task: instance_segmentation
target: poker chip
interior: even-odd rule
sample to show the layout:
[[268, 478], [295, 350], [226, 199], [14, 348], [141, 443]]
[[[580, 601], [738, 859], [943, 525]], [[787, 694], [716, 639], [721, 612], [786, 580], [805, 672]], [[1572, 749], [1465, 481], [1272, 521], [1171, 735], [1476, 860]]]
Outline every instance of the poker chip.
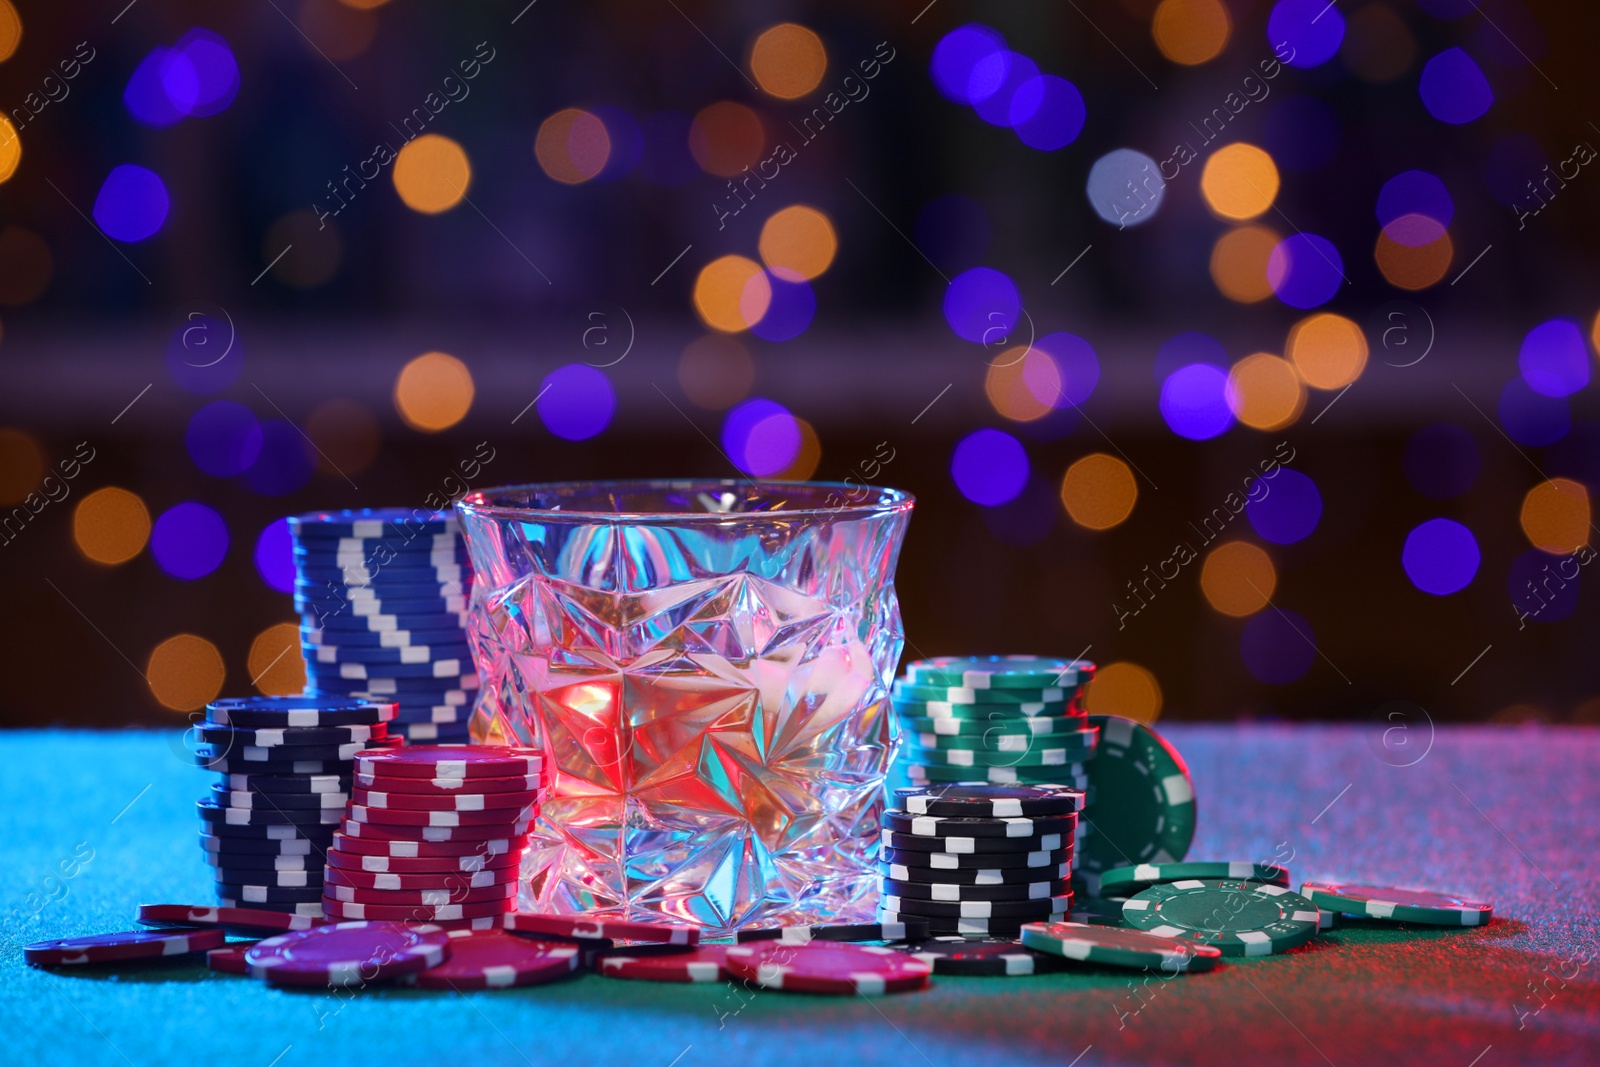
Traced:
[[337, 832], [331, 839], [331, 845], [342, 853], [397, 858], [447, 858], [456, 859], [468, 856], [491, 856], [520, 852], [528, 843], [526, 835], [508, 835], [500, 837], [460, 841], [428, 841], [409, 838], [383, 839], [360, 837]]
[[1194, 791], [1187, 767], [1178, 752], [1147, 725], [1117, 716], [1090, 716], [1090, 721], [1101, 728], [1101, 741], [1094, 759], [1086, 766], [1094, 797], [1084, 810], [1082, 824], [1087, 828], [1080, 851], [1080, 866], [1092, 873], [1133, 864], [1164, 864], [1182, 861], [1192, 840], [1196, 822]]
[[333, 869], [349, 872], [359, 871], [373, 873], [418, 874], [448, 874], [456, 872], [500, 871], [520, 866], [521, 850], [494, 853], [445, 856], [400, 857], [383, 855], [367, 855], [331, 848], [325, 856], [330, 875]]
[[1069, 892], [1060, 896], [1011, 901], [993, 901], [977, 900], [953, 902], [939, 901], [924, 898], [887, 895], [880, 898], [880, 909], [905, 916], [926, 917], [931, 920], [940, 918], [989, 919], [1017, 919], [1040, 920], [1063, 915], [1070, 910], [1072, 896]]
[[249, 884], [272, 888], [320, 888], [323, 883], [323, 872], [320, 866], [309, 869], [292, 870], [240, 868], [215, 864], [212, 877], [218, 882], [232, 885]]
[[1001, 724], [954, 720], [931, 720], [938, 724], [986, 726], [981, 732], [965, 733], [905, 730], [906, 744], [915, 751], [942, 752], [959, 759], [962, 752], [1020, 756], [1035, 755], [1044, 763], [1055, 765], [1062, 763], [1082, 763], [1094, 755], [1099, 735], [1097, 728], [1085, 724], [1074, 730], [1048, 733], [1007, 729]]
[[199, 836], [201, 847], [209, 854], [227, 854], [295, 857], [306, 857], [318, 852], [318, 846], [324, 842], [308, 837], [299, 837], [287, 840], [259, 840], [225, 837], [203, 832]]
[[905, 678], [914, 685], [955, 686], [973, 689], [1032, 689], [1052, 687], [1076, 687], [1086, 685], [1093, 677], [1095, 665], [1088, 661], [1024, 655], [956, 657], [936, 657], [912, 661], [905, 668]]
[[516, 792], [493, 792], [489, 793], [453, 791], [436, 793], [390, 793], [357, 788], [352, 798], [355, 805], [375, 809], [407, 810], [421, 812], [494, 812], [510, 820], [518, 809], [535, 805], [538, 798], [537, 788]]
[[322, 898], [322, 887], [283, 887], [258, 883], [246, 884], [218, 881], [214, 884], [219, 898], [248, 905], [267, 904], [275, 905], [304, 903], [313, 904]]
[[445, 930], [427, 925], [404, 925], [388, 921], [340, 922], [270, 938], [247, 949], [246, 959], [251, 975], [276, 984], [339, 987], [393, 979], [437, 966], [448, 956], [450, 940]]
[[[1074, 839], [1072, 832], [1041, 834], [1023, 838], [998, 837], [950, 836], [932, 837], [901, 833], [890, 829], [881, 831], [882, 845], [889, 849], [982, 855], [986, 854], [1051, 851], [1070, 847]], [[946, 826], [954, 832], [961, 828]]]
[[441, 905], [407, 904], [387, 905], [361, 902], [332, 900], [323, 898], [321, 906], [324, 915], [333, 920], [384, 920], [404, 922], [410, 921], [427, 922], [498, 916], [506, 913], [510, 902], [505, 900]]
[[1082, 729], [1085, 713], [1073, 700], [1037, 701], [1018, 703], [956, 703], [940, 700], [914, 700], [894, 699], [890, 702], [903, 723], [909, 727], [914, 721], [929, 720], [934, 722], [981, 723], [990, 725], [1009, 726], [1035, 720], [1052, 720], [1059, 723], [1061, 729]]
[[176, 929], [172, 930], [137, 930], [38, 942], [24, 947], [24, 960], [31, 965], [45, 967], [73, 966], [150, 960], [180, 956], [219, 947], [225, 942], [226, 934], [222, 929]]
[[346, 814], [349, 820], [357, 823], [395, 827], [453, 827], [500, 826], [527, 821], [537, 814], [537, 805], [523, 805], [515, 807], [461, 810], [416, 810], [386, 807], [372, 807], [351, 803]]
[[400, 731], [411, 743], [471, 743], [470, 729], [465, 723], [455, 724], [442, 724], [431, 722], [404, 725]]
[[307, 630], [318, 630], [331, 634], [412, 630], [433, 630], [453, 627], [459, 630], [464, 627], [466, 616], [464, 611], [451, 613], [435, 612], [394, 614], [374, 613], [358, 614], [353, 611], [343, 611], [336, 614], [314, 610], [309, 612], [296, 609], [301, 616], [301, 635], [304, 642]]
[[[949, 738], [976, 740], [987, 736], [1008, 737], [1014, 736], [1048, 738], [1060, 735], [1073, 735], [1084, 731], [1087, 718], [1058, 711], [1050, 715], [965, 718], [943, 717], [923, 717], [901, 712], [900, 723], [907, 734], [917, 736], [921, 747], [933, 747]], [[920, 735], [934, 735], [934, 742], [922, 739]]]
[[449, 645], [411, 645], [395, 648], [357, 646], [349, 647], [323, 643], [303, 645], [302, 652], [307, 660], [321, 664], [338, 664], [345, 663], [362, 664], [373, 670], [380, 666], [431, 664], [448, 660], [459, 660], [471, 662], [471, 649], [463, 642]]
[[280, 775], [229, 774], [220, 776], [222, 787], [230, 791], [257, 791], [275, 795], [305, 793], [349, 793], [353, 779], [351, 775]]
[[1119, 929], [1068, 922], [1025, 924], [1020, 935], [1022, 943], [1033, 950], [1073, 960], [1118, 967], [1179, 973], [1210, 970], [1225, 953], [1219, 947], [1179, 940], [1131, 929]]
[[1098, 874], [1097, 893], [1128, 895], [1153, 885], [1191, 879], [1220, 879], [1265, 882], [1285, 887], [1290, 885], [1290, 873], [1286, 868], [1276, 865], [1245, 862], [1215, 862], [1198, 861], [1139, 865], [1109, 868]]
[[312, 538], [385, 538], [402, 538], [401, 546], [413, 540], [427, 541], [431, 536], [459, 530], [454, 512], [428, 512], [406, 508], [368, 509], [316, 512], [288, 517], [287, 522], [291, 536], [297, 540]]
[[848, 942], [878, 941], [895, 942], [928, 937], [927, 923], [912, 921], [908, 923], [825, 924], [808, 926], [790, 926], [737, 930], [735, 938], [738, 943], [775, 940], [788, 944], [806, 944], [814, 940], [823, 941]]
[[500, 931], [451, 930], [449, 934], [449, 953], [443, 962], [416, 974], [408, 981], [423, 989], [483, 990], [542, 984], [568, 975], [579, 969], [580, 949], [572, 944], [515, 937]]
[[230, 726], [249, 728], [312, 728], [378, 724], [393, 719], [396, 710], [392, 704], [301, 696], [262, 696], [214, 700], [206, 705], [205, 714], [209, 722]]
[[196, 763], [203, 769], [225, 775], [306, 776], [332, 776], [348, 772], [350, 764], [349, 760], [325, 760], [299, 759], [264, 761], [243, 759], [236, 755], [220, 756], [197, 756]]
[[372, 631], [364, 630], [355, 632], [301, 628], [301, 647], [334, 647], [343, 650], [359, 649], [370, 650], [444, 646], [461, 643], [465, 632], [455, 625], [429, 629]]
[[220, 808], [279, 810], [301, 810], [342, 809], [349, 799], [349, 794], [336, 792], [326, 793], [292, 793], [274, 794], [251, 790], [229, 790], [215, 784], [211, 789], [211, 801]]
[[970, 976], [1025, 976], [1065, 969], [1065, 964], [1053, 957], [1034, 952], [1015, 939], [989, 936], [973, 937], [946, 935], [928, 938], [903, 946], [896, 946], [898, 950], [930, 965], [934, 974]]
[[1081, 792], [1062, 786], [1043, 785], [1003, 787], [979, 783], [964, 783], [928, 789], [917, 787], [895, 789], [895, 796], [906, 812], [915, 815], [947, 816], [998, 819], [1026, 816], [1063, 816], [1083, 809], [1084, 797]]
[[206, 851], [204, 858], [207, 864], [217, 869], [236, 870], [258, 870], [288, 872], [299, 871], [320, 871], [323, 865], [322, 858], [305, 855], [286, 855], [220, 852]]
[[884, 921], [924, 921], [928, 923], [931, 936], [962, 935], [979, 935], [1014, 938], [1019, 934], [1021, 927], [1031, 920], [995, 917], [989, 919], [911, 915], [880, 909], [877, 916]]
[[263, 841], [278, 841], [301, 840], [320, 842], [328, 840], [333, 827], [315, 823], [307, 825], [290, 823], [241, 825], [231, 824], [225, 821], [202, 821], [204, 832], [216, 838]]
[[472, 905], [508, 902], [516, 895], [519, 886], [513, 881], [472, 889], [454, 888], [404, 890], [388, 890], [365, 888], [328, 883], [321, 886], [323, 902], [355, 903], [386, 906], [423, 905], [433, 907], [448, 905]]
[[343, 726], [291, 727], [248, 727], [208, 724], [202, 724], [195, 728], [200, 740], [215, 745], [260, 747], [295, 746], [341, 746], [388, 736], [386, 723]]
[[473, 673], [450, 679], [416, 678], [383, 678], [349, 679], [320, 677], [309, 671], [313, 688], [323, 691], [344, 692], [366, 698], [385, 697], [395, 700], [403, 706], [407, 703], [452, 704], [462, 706], [474, 700], [481, 680]]
[[327, 884], [364, 889], [395, 891], [449, 890], [459, 889], [466, 890], [503, 886], [517, 881], [518, 873], [516, 867], [512, 866], [474, 871], [403, 872], [366, 871], [329, 865], [324, 872]]
[[246, 957], [247, 950], [258, 942], [239, 942], [206, 951], [206, 960], [208, 968], [219, 973], [248, 976], [250, 972]]
[[540, 788], [543, 779], [537, 774], [501, 777], [441, 778], [407, 777], [380, 773], [376, 774], [358, 773], [355, 777], [355, 783], [360, 789], [389, 794], [430, 795], [521, 793], [536, 791]]
[[609, 918], [601, 916], [548, 915], [524, 912], [512, 912], [505, 917], [505, 928], [511, 932], [581, 938], [603, 938], [675, 945], [695, 945], [699, 943], [700, 932], [699, 928]]
[[219, 898], [217, 906], [221, 909], [276, 911], [295, 917], [323, 920], [322, 902], [318, 901], [276, 905], [269, 904], [265, 905], [225, 898]]
[[941, 869], [895, 862], [879, 862], [877, 869], [884, 878], [896, 881], [973, 885], [1029, 884], [1044, 880], [1061, 880], [1069, 877], [1071, 864], [1064, 862], [1048, 867], [977, 868]]
[[700, 945], [686, 950], [663, 953], [658, 950], [663, 946], [648, 946], [617, 949], [600, 953], [594, 967], [599, 974], [613, 978], [665, 982], [699, 983], [723, 981], [726, 977], [725, 962], [726, 945]]
[[1088, 780], [1081, 764], [1049, 767], [968, 767], [908, 764], [906, 768], [908, 776], [914, 783], [935, 788], [946, 784], [1051, 785], [1083, 791], [1088, 787]]
[[204, 743], [196, 744], [194, 750], [197, 758], [205, 760], [208, 767], [214, 767], [214, 760], [223, 759], [235, 760], [244, 763], [277, 764], [314, 761], [349, 761], [374, 742], [352, 742], [338, 745], [292, 745], [256, 746]]
[[466, 583], [460, 579], [431, 577], [427, 571], [411, 571], [409, 580], [397, 573], [366, 582], [348, 583], [341, 580], [320, 578], [316, 572], [298, 574], [291, 590], [294, 595], [311, 600], [321, 597], [344, 599], [357, 603], [369, 600], [415, 600], [463, 598], [466, 594]]
[[889, 809], [882, 814], [883, 827], [899, 834], [931, 838], [947, 838], [951, 837], [1016, 839], [1033, 837], [1040, 834], [1068, 834], [1076, 831], [1077, 819], [1075, 814], [1036, 818], [1017, 817], [1007, 818], [955, 818], [913, 814]]
[[1492, 903], [1470, 901], [1454, 894], [1412, 888], [1384, 887], [1343, 883], [1306, 882], [1302, 885], [1301, 894], [1323, 910], [1387, 920], [1449, 926], [1474, 926], [1487, 924], [1493, 917]]
[[244, 808], [221, 806], [215, 800], [203, 799], [195, 803], [200, 816], [207, 823], [223, 823], [230, 826], [307, 825], [332, 825], [338, 823], [344, 813], [342, 809], [322, 809]]
[[1314, 937], [1319, 927], [1318, 906], [1303, 896], [1269, 883], [1214, 879], [1195, 879], [1152, 886], [1129, 898], [1123, 905], [1123, 919], [1129, 926], [1161, 936], [1214, 946], [1225, 956], [1258, 956], [1281, 952], [1299, 946]]
[[891, 687], [891, 697], [897, 701], [930, 702], [973, 705], [978, 704], [1019, 704], [1061, 702], [1070, 698], [1072, 691], [1063, 686], [998, 688], [977, 689], [973, 687], [920, 684], [899, 680]]
[[1067, 864], [1071, 858], [1071, 850], [1063, 849], [1029, 852], [968, 854], [929, 852], [884, 848], [879, 852], [882, 862], [894, 865], [914, 865], [933, 870], [947, 870], [985, 868], [1048, 868]]
[[[1061, 767], [1081, 764], [1092, 749], [1045, 748], [1036, 743], [1020, 746], [1018, 751], [999, 751], [976, 749], [930, 749], [909, 745], [902, 752], [903, 758], [926, 767], [978, 768], [1028, 768]], [[1029, 738], [1023, 741], [1036, 741]]]
[[320, 658], [307, 660], [307, 674], [319, 682], [328, 678], [362, 681], [374, 681], [382, 679], [449, 679], [453, 681], [474, 672], [475, 668], [470, 657], [459, 657], [420, 663], [388, 664], [374, 664], [346, 661], [328, 662]]
[[515, 823], [498, 822], [490, 824], [447, 827], [433, 826], [400, 826], [361, 822], [345, 819], [338, 824], [338, 831], [348, 836], [386, 841], [453, 842], [469, 842], [526, 836], [530, 828], [528, 820]]
[[881, 881], [882, 894], [905, 898], [949, 902], [972, 901], [1014, 901], [1033, 900], [1065, 895], [1071, 892], [1071, 883], [1066, 879], [1025, 883], [1013, 883], [993, 885], [968, 885], [951, 883], [902, 881], [886, 878]]
[[1121, 897], [1087, 897], [1075, 895], [1073, 904], [1068, 914], [1068, 921], [1075, 923], [1104, 926], [1121, 927], [1126, 925], [1123, 918], [1123, 906], [1127, 898]]
[[764, 988], [809, 993], [873, 995], [924, 989], [932, 970], [930, 964], [890, 948], [815, 941], [802, 945], [771, 941], [726, 947], [723, 964], [730, 977], [754, 982]]
[[453, 779], [539, 776], [543, 765], [541, 753], [536, 749], [479, 745], [463, 746], [412, 746], [395, 752], [357, 757], [356, 773], [383, 778]]

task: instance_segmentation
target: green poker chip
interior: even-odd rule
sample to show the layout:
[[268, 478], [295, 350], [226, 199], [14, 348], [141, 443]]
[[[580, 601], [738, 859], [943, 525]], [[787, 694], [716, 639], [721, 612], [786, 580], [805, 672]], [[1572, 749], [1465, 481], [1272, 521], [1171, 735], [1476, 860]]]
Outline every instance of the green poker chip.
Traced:
[[980, 689], [1027, 689], [1085, 685], [1093, 676], [1095, 665], [1088, 661], [1024, 655], [1006, 656], [954, 657], [936, 657], [912, 662], [905, 667], [905, 678], [913, 684]]
[[965, 783], [1059, 785], [1084, 791], [1090, 782], [1082, 764], [1059, 767], [957, 767], [917, 763], [902, 754], [902, 759], [907, 759], [906, 772], [913, 782], [942, 783]]
[[1493, 907], [1491, 903], [1471, 901], [1452, 894], [1409, 888], [1306, 882], [1300, 892], [1322, 909], [1365, 917], [1446, 926], [1473, 926], [1486, 924], [1492, 919]]
[[968, 751], [1022, 755], [1032, 752], [1059, 751], [1068, 753], [1067, 762], [1083, 762], [1092, 757], [1098, 738], [1098, 731], [1092, 727], [1070, 733], [1039, 735], [1028, 732], [1019, 733], [1007, 731], [997, 726], [991, 726], [983, 733], [970, 735], [927, 732], [908, 732], [906, 736], [908, 743], [922, 749], [937, 751]]
[[1074, 702], [1065, 700], [1042, 702], [974, 704], [935, 700], [915, 700], [892, 698], [891, 702], [897, 714], [904, 719], [919, 718], [946, 720], [1007, 722], [1029, 719], [1054, 719], [1077, 723], [1076, 728], [1082, 728], [1086, 715]]
[[1092, 925], [1070, 922], [1032, 923], [1022, 926], [1020, 936], [1023, 945], [1030, 949], [1084, 962], [1137, 969], [1165, 971], [1171, 973], [1197, 972], [1211, 969], [1224, 954], [1218, 947], [1141, 932], [1134, 929]]
[[1192, 879], [1153, 886], [1129, 898], [1123, 905], [1123, 919], [1132, 927], [1157, 935], [1216, 947], [1225, 957], [1260, 956], [1286, 951], [1309, 941], [1320, 929], [1319, 907], [1304, 896], [1270, 883], [1217, 879]]
[[1099, 874], [1097, 888], [1099, 893], [1109, 895], [1126, 895], [1154, 885], [1192, 879], [1220, 879], [1269, 883], [1287, 888], [1290, 884], [1290, 872], [1283, 866], [1245, 862], [1216, 862], [1196, 861], [1128, 866], [1109, 868]]
[[1023, 704], [1068, 701], [1076, 692], [1078, 687], [1049, 686], [1045, 687], [998, 689], [976, 689], [960, 686], [924, 685], [901, 680], [894, 682], [890, 695], [896, 700], [944, 702], [971, 705], [996, 704]]
[[1066, 749], [1036, 745], [1017, 751], [992, 751], [970, 748], [926, 748], [913, 744], [906, 747], [905, 754], [907, 759], [913, 762], [933, 766], [989, 768], [994, 767], [1026, 767], [1035, 768], [1068, 766], [1083, 763], [1091, 753], [1081, 748]]
[[987, 735], [1010, 735], [1014, 734], [1045, 736], [1078, 733], [1088, 728], [1087, 716], [1011, 716], [992, 718], [923, 717], [902, 714], [899, 721], [907, 733], [932, 734], [942, 737], [981, 737]]
[[1196, 811], [1192, 780], [1180, 754], [1148, 725], [1116, 716], [1089, 716], [1090, 722], [1101, 730], [1094, 758], [1083, 765], [1092, 792], [1084, 816], [1080, 865], [1086, 871], [1098, 873], [1114, 867], [1178, 862], [1184, 858], [1195, 833]]

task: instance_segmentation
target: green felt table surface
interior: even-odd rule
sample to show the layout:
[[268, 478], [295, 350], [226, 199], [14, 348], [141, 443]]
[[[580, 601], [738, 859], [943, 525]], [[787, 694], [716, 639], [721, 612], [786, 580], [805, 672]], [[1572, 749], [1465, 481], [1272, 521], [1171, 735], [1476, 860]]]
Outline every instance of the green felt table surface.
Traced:
[[[345, 995], [288, 991], [182, 964], [135, 970], [45, 971], [23, 964], [21, 943], [131, 928], [137, 902], [208, 902], [208, 873], [198, 852], [193, 804], [209, 778], [185, 763], [176, 733], [0, 733], [4, 952], [0, 960], [0, 1046], [5, 1064], [204, 1065], [254, 1067], [338, 1064], [619, 1065], [654, 1067], [893, 1064], [897, 1067], [1015, 1064], [1411, 1064], [1457, 1067], [1600, 1062], [1600, 891], [1600, 733], [1569, 729], [1418, 729], [1403, 739], [1371, 726], [1173, 725], [1165, 730], [1193, 769], [1201, 821], [1190, 859], [1287, 857], [1295, 876], [1442, 888], [1496, 904], [1496, 920], [1486, 928], [1453, 930], [1394, 924], [1351, 925], [1283, 956], [1233, 962], [1209, 974], [1164, 978], [1102, 968], [1026, 978], [936, 978], [930, 991], [873, 998], [737, 992], [726, 986], [645, 984], [587, 975], [545, 987], [461, 995], [386, 988]], [[57, 864], [92, 854], [64, 879]]]

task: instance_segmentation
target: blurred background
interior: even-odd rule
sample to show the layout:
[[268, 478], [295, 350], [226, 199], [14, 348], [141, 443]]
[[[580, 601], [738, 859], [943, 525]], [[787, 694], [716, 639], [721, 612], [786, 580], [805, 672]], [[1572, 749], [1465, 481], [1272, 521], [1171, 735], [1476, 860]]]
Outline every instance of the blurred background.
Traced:
[[5, 608], [0, 719], [11, 725], [168, 723], [217, 694], [297, 691], [301, 683], [284, 516], [320, 508], [438, 504], [471, 488], [529, 480], [743, 474], [893, 484], [919, 497], [898, 574], [911, 656], [994, 651], [1086, 656], [1103, 665], [1090, 705], [1136, 717], [1600, 722], [1589, 490], [1600, 485], [1600, 410], [1594, 391], [1599, 118], [1593, 5], [1487, 0], [1085, 0], [1063, 4], [869, 3], [263, 0], [225, 6], [169, 0], [57, 5], [0, 0], [0, 562]]

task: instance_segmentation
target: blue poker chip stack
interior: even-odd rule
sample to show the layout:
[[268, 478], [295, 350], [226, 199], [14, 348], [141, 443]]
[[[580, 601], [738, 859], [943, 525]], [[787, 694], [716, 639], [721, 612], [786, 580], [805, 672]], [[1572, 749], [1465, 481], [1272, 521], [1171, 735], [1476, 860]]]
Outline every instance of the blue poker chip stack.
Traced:
[[313, 513], [289, 518], [296, 573], [294, 593], [309, 693], [394, 702], [400, 710], [390, 732], [416, 743], [469, 743], [469, 725], [479, 685], [465, 629], [471, 570], [455, 514], [395, 508]]

